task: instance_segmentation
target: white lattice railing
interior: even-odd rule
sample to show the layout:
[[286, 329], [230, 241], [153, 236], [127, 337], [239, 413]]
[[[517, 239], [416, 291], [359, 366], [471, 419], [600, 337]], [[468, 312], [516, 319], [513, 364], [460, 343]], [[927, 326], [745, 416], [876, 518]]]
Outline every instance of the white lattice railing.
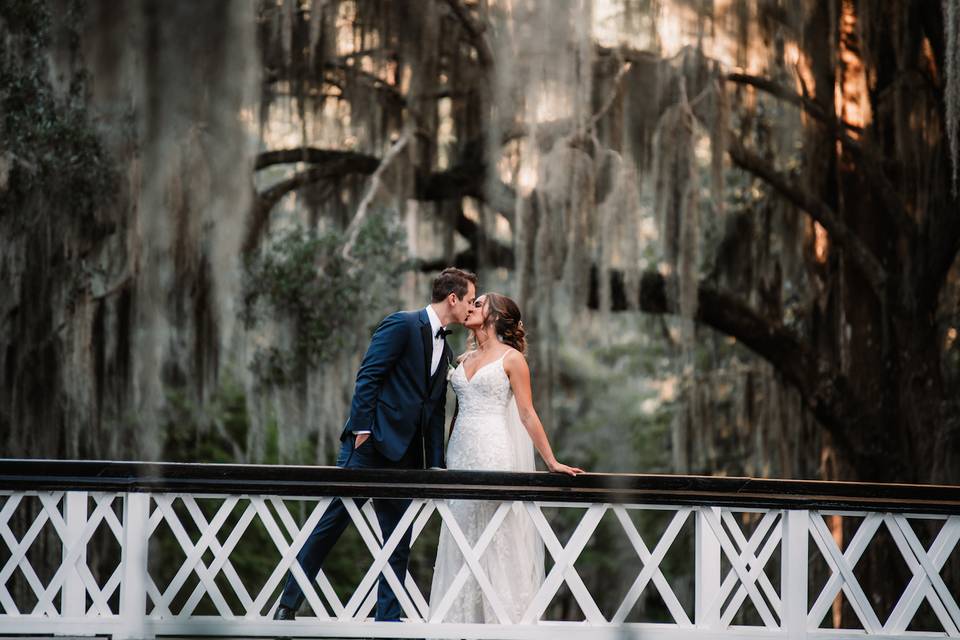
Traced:
[[[164, 635], [504, 638], [687, 637], [960, 637], [959, 576], [960, 488], [774, 481], [727, 478], [589, 475], [573, 479], [543, 474], [476, 474], [436, 471], [391, 473], [308, 468], [0, 460], [0, 634], [111, 635], [116, 638], [147, 638]], [[542, 585], [520, 621], [509, 621], [499, 595], [483, 572], [481, 557], [508, 510], [516, 503], [529, 516], [547, 549], [547, 571]], [[353, 550], [365, 549], [366, 561], [352, 572], [354, 584], [322, 571], [312, 583], [296, 562], [296, 554], [334, 496], [342, 496], [353, 523]], [[432, 614], [427, 601], [438, 523], [446, 522], [466, 562], [450, 593], [436, 595]], [[500, 624], [456, 625], [443, 621], [457, 591], [472, 577], [501, 617]], [[473, 544], [462, 534], [444, 498], [491, 499], [501, 503], [483, 535]], [[393, 536], [384, 543], [371, 503], [356, 499], [365, 496], [414, 498]], [[287, 572], [293, 571], [305, 593], [307, 614], [287, 623], [270, 619]], [[373, 623], [377, 578], [382, 574], [392, 585], [406, 614], [403, 623]], [[412, 527], [414, 557], [422, 546], [421, 560], [401, 580], [386, 562], [405, 528]], [[876, 545], [903, 569], [879, 575], [874, 558], [872, 580], [904, 580], [902, 586], [867, 583], [860, 566]], [[587, 548], [616, 562], [613, 569], [598, 571], [584, 556]]]

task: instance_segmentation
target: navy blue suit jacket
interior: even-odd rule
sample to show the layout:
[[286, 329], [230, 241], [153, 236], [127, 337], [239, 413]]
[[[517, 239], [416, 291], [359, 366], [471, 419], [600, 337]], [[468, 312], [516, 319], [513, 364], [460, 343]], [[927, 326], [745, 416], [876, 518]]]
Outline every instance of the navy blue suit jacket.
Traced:
[[400, 311], [387, 316], [377, 327], [358, 371], [350, 415], [340, 439], [352, 438], [355, 431], [370, 431], [373, 444], [379, 452], [392, 461], [399, 461], [411, 446], [421, 447], [424, 467], [444, 467], [444, 437], [447, 370], [453, 353], [447, 345], [434, 376], [429, 375], [433, 349], [433, 337], [427, 311], [423, 309], [418, 311]]

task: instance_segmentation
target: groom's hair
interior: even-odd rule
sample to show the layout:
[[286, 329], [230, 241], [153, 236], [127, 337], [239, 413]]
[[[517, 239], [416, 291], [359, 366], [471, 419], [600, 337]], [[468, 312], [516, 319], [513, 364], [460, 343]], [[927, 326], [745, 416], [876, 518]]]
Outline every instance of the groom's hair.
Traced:
[[442, 301], [448, 297], [450, 293], [454, 293], [461, 299], [465, 297], [468, 291], [468, 287], [469, 283], [473, 283], [476, 288], [477, 277], [474, 273], [454, 267], [448, 267], [441, 272], [433, 281], [432, 286], [432, 302], [438, 302]]

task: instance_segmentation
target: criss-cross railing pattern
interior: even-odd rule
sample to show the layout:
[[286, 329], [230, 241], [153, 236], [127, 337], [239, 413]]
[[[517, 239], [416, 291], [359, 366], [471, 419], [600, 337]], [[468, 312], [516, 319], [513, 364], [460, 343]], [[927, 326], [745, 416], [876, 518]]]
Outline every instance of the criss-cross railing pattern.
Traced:
[[[822, 484], [775, 485], [768, 490], [744, 479], [687, 479], [687, 487], [677, 490], [676, 477], [593, 475], [570, 480], [543, 474], [476, 474], [425, 471], [390, 475], [315, 469], [311, 479], [302, 468], [245, 470], [221, 465], [118, 467], [118, 463], [67, 463], [4, 461], [18, 473], [0, 474], [0, 634], [111, 635], [116, 638], [146, 638], [166, 635], [509, 638], [518, 637], [622, 637], [629, 631], [647, 637], [705, 636], [776, 637], [960, 637], [959, 577], [950, 573], [960, 554], [960, 490], [940, 487], [934, 496], [915, 496], [922, 488], [902, 489], [878, 500], [877, 485], [860, 497], [824, 496]], [[511, 511], [530, 520], [547, 553], [545, 579], [519, 619], [511, 619], [508, 607], [485, 571], [484, 555]], [[308, 577], [295, 558], [333, 499], [342, 499], [367, 558], [352, 588], [325, 571]], [[429, 594], [430, 570], [422, 566], [398, 577], [387, 560], [409, 528], [414, 548], [435, 546], [440, 523], [447, 526], [464, 562], [447, 593]], [[909, 577], [890, 606], [879, 610], [857, 568], [874, 545], [885, 542], [899, 554]], [[616, 535], [620, 540], [618, 563], [637, 567], [621, 585], [606, 582], [582, 560], [589, 545]], [[497, 619], [491, 624], [465, 624], [446, 621], [456, 595], [474, 580]], [[459, 526], [447, 499], [486, 499], [499, 504], [481, 535], [472, 541]], [[292, 573], [305, 593], [306, 604], [296, 621], [274, 622], [271, 618], [287, 573]], [[404, 612], [404, 623], [373, 623], [378, 578], [389, 581]], [[395, 530], [385, 541], [372, 502], [366, 499], [413, 498]], [[581, 613], [557, 620], [555, 604], [564, 590]], [[729, 482], [751, 483], [752, 491], [722, 489]], [[78, 477], [78, 464], [91, 474]], [[849, 629], [834, 628], [840, 618]]]

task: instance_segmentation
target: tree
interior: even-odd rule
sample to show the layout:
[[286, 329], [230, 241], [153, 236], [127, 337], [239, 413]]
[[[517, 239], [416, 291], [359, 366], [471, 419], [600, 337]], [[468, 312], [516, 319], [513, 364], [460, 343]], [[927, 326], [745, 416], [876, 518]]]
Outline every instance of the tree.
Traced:
[[[599, 264], [599, 252], [575, 258], [578, 267], [592, 264], [589, 302], [607, 296], [614, 309], [624, 309], [632, 295], [650, 313], [681, 313], [682, 289], [694, 288], [696, 321], [735, 338], [773, 365], [777, 376], [796, 389], [843, 457], [843, 477], [885, 480], [949, 480], [956, 463], [958, 414], [945, 339], [956, 316], [955, 262], [960, 243], [957, 199], [951, 191], [950, 146], [942, 133], [952, 121], [945, 104], [948, 53], [940, 1], [888, 3], [881, 9], [860, 3], [809, 3], [790, 11], [765, 5], [754, 15], [745, 3], [737, 4], [740, 31], [758, 27], [774, 45], [739, 51], [767, 73], [745, 73], [710, 60], [702, 51], [689, 49], [673, 60], [625, 47], [610, 49], [588, 43], [592, 77], [578, 81], [593, 90], [581, 114], [544, 124], [518, 122], [509, 107], [497, 109], [483, 96], [495, 91], [501, 59], [489, 52], [504, 45], [503, 17], [476, 5], [450, 0], [418, 15], [417, 32], [444, 32], [445, 38], [423, 44], [438, 51], [428, 59], [403, 56], [405, 40], [395, 28], [399, 16], [374, 15], [372, 5], [357, 2], [354, 26], [361, 40], [380, 31], [394, 35], [377, 49], [360, 46], [333, 61], [321, 57], [322, 43], [302, 51], [328, 74], [347, 74], [353, 91], [378, 91], [407, 101], [381, 101], [384, 110], [404, 107], [425, 134], [423, 148], [411, 159], [416, 177], [410, 195], [424, 202], [440, 201], [435, 215], [470, 243], [464, 251], [428, 262], [425, 270], [450, 260], [469, 267], [504, 266], [517, 269], [520, 280], [548, 290], [536, 255], [544, 241], [524, 236], [519, 216], [526, 216], [529, 230], [555, 224], [564, 232], [576, 232], [562, 215], [585, 205], [596, 219], [600, 196], [585, 204], [543, 194], [544, 184], [515, 202], [516, 184], [506, 186], [492, 166], [506, 157], [523, 163], [514, 147], [519, 139], [544, 164], [563, 136], [568, 153], [556, 161], [572, 176], [599, 182], [603, 168], [577, 169], [577, 161], [600, 166], [607, 151], [622, 152], [626, 140], [642, 172], [659, 151], [650, 147], [654, 132], [683, 101], [691, 105], [686, 142], [674, 127], [661, 145], [690, 145], [706, 134], [734, 166], [715, 168], [762, 191], [752, 219], [728, 223], [714, 246], [703, 253], [705, 277], [694, 285], [648, 270], [634, 295], [637, 276]], [[347, 162], [333, 150], [309, 148], [264, 153], [261, 164], [286, 156], [308, 161], [310, 167], [282, 185], [291, 187], [336, 173], [372, 172], [375, 157]], [[768, 271], [761, 283], [732, 258], [763, 219], [771, 216], [782, 255], [771, 255], [749, 269]], [[457, 137], [447, 168], [437, 168], [437, 109], [447, 99]], [[705, 240], [677, 238], [681, 224], [699, 207], [688, 203], [657, 214], [677, 217], [659, 240], [678, 249], [667, 261], [676, 266], [683, 246]], [[484, 216], [510, 221], [513, 241], [497, 242], [489, 224], [476, 224], [461, 208], [464, 197], [483, 201]], [[383, 77], [383, 68], [409, 68], [414, 78], [407, 93]], [[694, 4], [691, 19], [703, 29], [717, 29], [722, 17]], [[440, 78], [429, 102], [423, 99], [421, 73]], [[652, 89], [655, 99], [638, 106], [636, 93]], [[708, 214], [717, 215], [723, 200], [722, 189]], [[330, 8], [308, 20], [334, 20]], [[358, 69], [372, 59], [375, 79]], [[511, 19], [544, 19], [534, 10]], [[692, 181], [708, 179], [689, 166]], [[569, 255], [551, 265], [562, 272]], [[292, 63], [286, 71], [295, 75], [302, 67]], [[626, 16], [638, 3], [624, 2]], [[493, 130], [483, 141], [475, 132]], [[556, 252], [566, 240], [554, 238]], [[275, 197], [268, 189], [260, 201]]]

